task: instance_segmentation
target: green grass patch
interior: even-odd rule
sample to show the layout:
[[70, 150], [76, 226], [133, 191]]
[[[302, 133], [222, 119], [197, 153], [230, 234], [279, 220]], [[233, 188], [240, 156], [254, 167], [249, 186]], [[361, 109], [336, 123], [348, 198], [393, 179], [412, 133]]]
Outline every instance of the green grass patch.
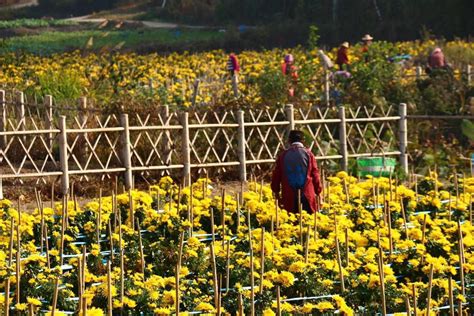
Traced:
[[17, 28], [23, 27], [32, 28], [36, 28], [52, 26], [64, 26], [77, 25], [77, 22], [68, 20], [58, 19], [16, 19], [14, 20], [0, 20], [0, 29]]
[[45, 55], [78, 49], [97, 50], [104, 48], [111, 48], [132, 49], [140, 47], [150, 47], [164, 45], [176, 45], [182, 43], [204, 42], [220, 39], [224, 37], [223, 33], [211, 30], [195, 30], [187, 29], [183, 30], [177, 29], [149, 29], [145, 30], [105, 31], [94, 30], [75, 32], [47, 32], [37, 35], [19, 37], [15, 37], [3, 40], [0, 48], [0, 52], [17, 52], [22, 51], [41, 55]]

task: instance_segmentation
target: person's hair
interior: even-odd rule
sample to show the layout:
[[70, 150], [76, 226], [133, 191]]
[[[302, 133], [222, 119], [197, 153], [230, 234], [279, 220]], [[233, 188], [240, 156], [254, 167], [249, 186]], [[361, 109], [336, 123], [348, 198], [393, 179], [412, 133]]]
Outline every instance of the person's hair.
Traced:
[[304, 136], [302, 131], [298, 130], [291, 130], [289, 133], [288, 139], [290, 143], [298, 142], [302, 142], [303, 140], [303, 136]]

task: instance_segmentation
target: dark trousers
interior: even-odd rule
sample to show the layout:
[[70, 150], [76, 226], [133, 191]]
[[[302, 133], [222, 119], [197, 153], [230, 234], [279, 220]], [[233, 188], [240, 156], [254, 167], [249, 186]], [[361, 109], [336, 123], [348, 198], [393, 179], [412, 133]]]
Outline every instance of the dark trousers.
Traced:
[[[299, 191], [301, 195], [301, 200], [302, 210], [304, 210], [308, 212], [310, 212], [311, 208], [307, 199], [305, 196], [302, 191]], [[295, 207], [295, 211], [298, 212], [299, 208], [298, 203], [298, 192], [296, 192], [295, 197], [295, 204], [294, 202]]]

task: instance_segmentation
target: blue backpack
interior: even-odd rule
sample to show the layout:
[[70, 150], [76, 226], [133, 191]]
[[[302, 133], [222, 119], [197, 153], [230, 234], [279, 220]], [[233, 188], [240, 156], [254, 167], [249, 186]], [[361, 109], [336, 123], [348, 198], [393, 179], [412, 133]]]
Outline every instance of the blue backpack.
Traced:
[[[290, 151], [286, 155], [284, 161], [284, 169], [286, 177], [291, 188], [295, 190], [302, 190], [305, 186], [307, 175], [307, 170], [302, 162], [299, 154], [295, 154]], [[286, 156], [291, 155], [288, 157]]]

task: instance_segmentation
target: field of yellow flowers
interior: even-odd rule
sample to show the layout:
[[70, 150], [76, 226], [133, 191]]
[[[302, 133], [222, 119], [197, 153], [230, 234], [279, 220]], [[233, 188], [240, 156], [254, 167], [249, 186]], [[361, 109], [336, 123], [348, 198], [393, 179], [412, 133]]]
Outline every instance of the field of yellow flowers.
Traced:
[[[173, 107], [189, 107], [192, 103], [196, 79], [201, 80], [195, 104], [216, 105], [225, 105], [235, 101], [230, 78], [226, 70], [227, 53], [217, 50], [205, 52], [161, 55], [157, 54], [139, 55], [132, 53], [83, 53], [79, 51], [48, 56], [10, 53], [0, 56], [0, 84], [5, 87], [23, 90], [38, 98], [50, 93], [58, 101], [69, 101], [85, 95], [96, 101], [100, 105], [123, 99], [145, 99], [160, 104], [167, 104]], [[275, 96], [265, 94], [265, 87], [275, 87], [269, 78], [273, 78], [280, 73], [281, 64], [285, 54], [292, 53], [300, 73], [295, 102], [319, 101], [323, 96], [322, 90], [324, 75], [318, 56], [317, 50], [308, 50], [302, 47], [289, 49], [276, 49], [260, 51], [244, 51], [237, 54], [241, 64], [239, 91], [239, 103], [256, 105], [282, 103], [286, 102], [286, 91], [275, 91]], [[394, 78], [403, 86], [414, 82], [415, 69], [411, 66], [426, 64], [428, 53], [439, 44], [444, 48], [448, 60], [457, 71], [467, 64], [474, 63], [474, 44], [460, 41], [441, 43], [433, 41], [395, 43], [375, 42], [372, 48], [374, 64], [368, 66], [369, 76], [384, 86], [392, 87]], [[408, 54], [412, 56], [412, 60], [406, 69], [389, 66], [391, 72], [383, 76], [378, 74], [387, 70], [388, 63], [387, 59], [398, 54]], [[350, 48], [350, 61], [352, 65], [357, 65], [363, 56], [359, 45]], [[334, 62], [337, 48], [333, 48], [328, 51], [328, 55]], [[366, 70], [359, 70], [354, 66], [355, 71], [363, 74]], [[367, 85], [371, 87], [374, 83], [368, 83], [363, 86]]]
[[226, 194], [211, 196], [212, 184], [206, 179], [200, 179], [190, 187], [180, 188], [167, 176], [146, 192], [136, 190], [112, 196], [101, 196], [81, 208], [72, 199], [47, 208], [38, 196], [38, 208], [26, 210], [22, 201], [0, 200], [0, 284], [1, 291], [0, 308], [6, 314], [16, 311], [31, 315], [42, 313], [50, 315], [115, 315], [120, 312], [130, 315], [208, 314], [285, 315], [320, 315], [338, 312], [342, 315], [368, 315], [414, 311], [419, 315], [446, 313], [450, 306], [463, 310], [463, 315], [471, 314], [472, 308], [468, 303], [472, 294], [474, 231], [472, 223], [472, 197], [474, 193], [474, 178], [454, 179], [441, 183], [434, 174], [419, 181], [402, 184], [387, 178], [369, 178], [360, 180], [341, 172], [326, 179], [321, 212], [315, 214], [291, 214], [278, 208], [269, 187], [250, 182], [247, 191], [233, 196]]

